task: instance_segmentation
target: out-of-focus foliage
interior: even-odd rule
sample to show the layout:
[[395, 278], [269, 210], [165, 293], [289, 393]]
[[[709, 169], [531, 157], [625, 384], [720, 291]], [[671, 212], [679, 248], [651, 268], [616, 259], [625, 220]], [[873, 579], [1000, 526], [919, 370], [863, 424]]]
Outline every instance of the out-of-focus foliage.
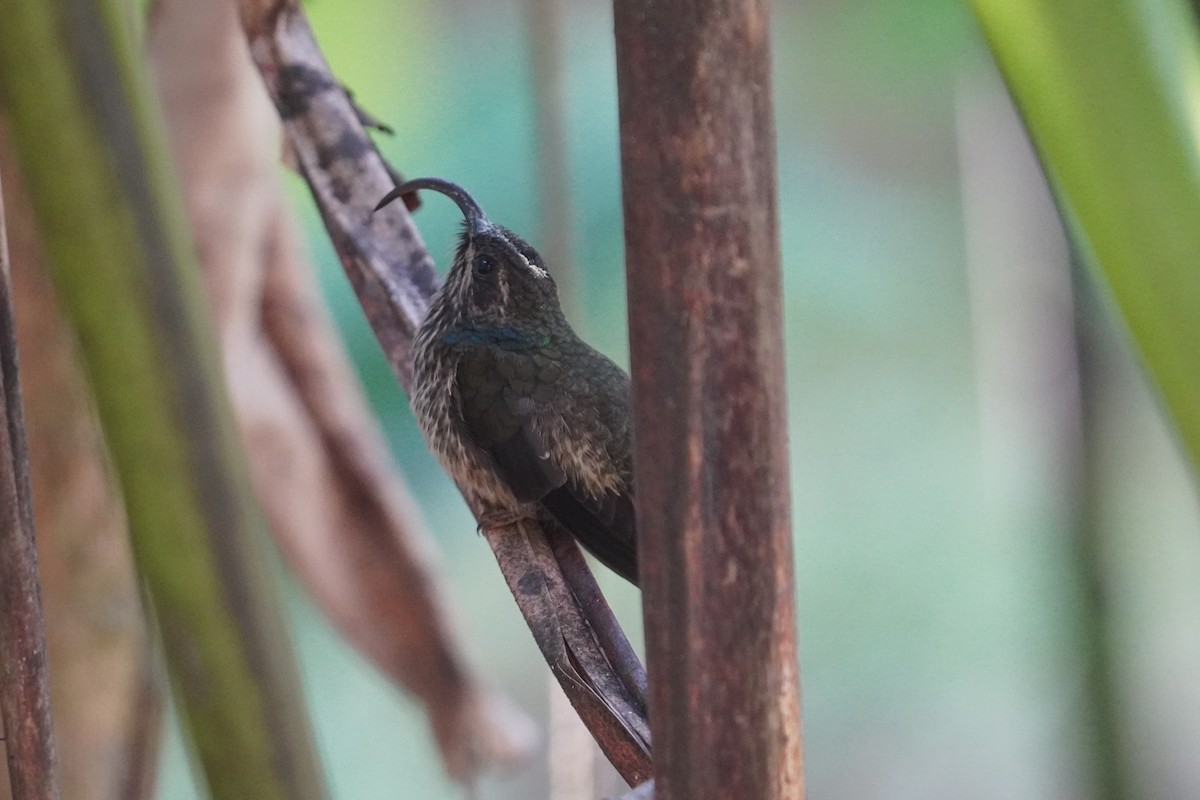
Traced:
[[[773, 28], [803, 690], [808, 774], [814, 798], [1043, 798], [1082, 796], [1086, 769], [1077, 722], [1082, 693], [1076, 642], [1077, 601], [1062, 499], [1053, 495], [1045, 443], [1019, 427], [990, 429], [1006, 447], [989, 450], [982, 432], [986, 407], [968, 269], [958, 135], [961, 111], [991, 74], [990, 58], [966, 6], [956, 0], [781, 0]], [[398, 130], [383, 148], [405, 175], [441, 175], [469, 186], [495, 219], [538, 241], [535, 142], [522, 7], [518, 2], [430, 4], [411, 0], [319, 0], [307, 6], [334, 67], [362, 104]], [[1110, 335], [1097, 402], [1105, 496], [1103, 534], [1112, 566], [1111, 598], [1125, 656], [1120, 662], [1130, 752], [1150, 798], [1191, 797], [1200, 779], [1192, 748], [1200, 729], [1200, 634], [1193, 622], [1200, 603], [1200, 535], [1193, 493], [1151, 398], [1119, 335]], [[298, 182], [296, 186], [323, 281], [398, 456], [440, 541], [477, 655], [498, 682], [535, 710], [545, 704], [545, 671], [487, 550], [453, 488], [429, 457]], [[304, 597], [291, 603], [317, 732], [336, 797], [361, 799], [458, 797], [442, 776], [418, 710], [349, 652]], [[567, 38], [568, 125], [576, 217], [575, 240], [589, 339], [624, 363], [626, 350], [615, 83], [610, 19], [604, 4], [571, 2]], [[417, 216], [435, 257], [445, 265], [459, 218], [450, 203], [429, 203]], [[486, 781], [480, 794], [489, 799], [545, 796], [544, 769], [535, 763], [528, 771]], [[162, 797], [187, 798], [179, 750], [170, 750]], [[624, 618], [639, 628], [636, 593], [608, 580]], [[1022, 325], [1021, 308], [1006, 311], [1010, 325]], [[1000, 230], [1018, 242], [1023, 230]]]
[[974, 4], [1041, 152], [1087, 247], [1108, 283], [1194, 465], [1200, 465], [1200, 373], [1195, 360], [1200, 347], [1200, 317], [1195, 313], [1200, 291], [1200, 271], [1196, 270], [1200, 239], [1200, 105], [1200, 57], [1196, 27], [1185, 2], [1114, 3], [1107, 13], [1097, 15], [1090, 3], [976, 0]]
[[[125, 508], [133, 554], [172, 687], [187, 716], [197, 762], [213, 798], [254, 797], [322, 800], [326, 795], [293, 658], [282, 601], [264, 547], [265, 526], [251, 495], [235, 440], [234, 424], [199, 294], [200, 276], [150, 88], [118, 2], [0, 4], [0, 99], [62, 307], [72, 327]], [[13, 782], [17, 797], [58, 796], [34, 783]], [[113, 761], [125, 758], [114, 741]], [[19, 721], [33, 735], [34, 722]], [[47, 714], [44, 698], [35, 713]]]

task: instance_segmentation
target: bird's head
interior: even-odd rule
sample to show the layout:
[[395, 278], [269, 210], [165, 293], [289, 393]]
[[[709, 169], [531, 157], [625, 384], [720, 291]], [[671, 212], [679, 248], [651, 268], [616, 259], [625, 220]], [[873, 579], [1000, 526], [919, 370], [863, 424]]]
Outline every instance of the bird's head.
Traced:
[[528, 243], [511, 231], [492, 222], [471, 195], [458, 184], [438, 178], [418, 178], [406, 182], [392, 190], [376, 205], [376, 211], [399, 197], [420, 189], [436, 190], [454, 200], [464, 215], [464, 225], [452, 267], [447, 276], [442, 296], [453, 302], [465, 321], [484, 327], [493, 327], [548, 322], [561, 316], [556, 286], [541, 257]]

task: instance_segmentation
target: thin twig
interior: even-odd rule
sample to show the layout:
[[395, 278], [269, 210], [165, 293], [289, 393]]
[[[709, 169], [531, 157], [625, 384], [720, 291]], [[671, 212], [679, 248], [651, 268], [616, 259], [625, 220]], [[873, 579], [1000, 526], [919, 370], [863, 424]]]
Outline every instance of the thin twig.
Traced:
[[52, 728], [44, 621], [39, 588], [28, 457], [21, 400], [2, 195], [0, 199], [0, 726], [14, 800], [57, 800], [59, 793], [56, 770], [56, 751]]
[[[266, 4], [243, 0], [242, 18], [255, 60], [283, 120], [301, 172], [307, 180], [344, 269], [401, 386], [411, 388], [411, 341], [438, 284], [433, 264], [407, 211], [397, 203], [372, 216], [371, 209], [394, 184], [391, 175], [363, 128], [358, 114], [321, 54], [302, 10], [295, 3]], [[515, 530], [487, 537], [517, 603], [552, 670], [581, 717], [615, 766], [632, 785], [650, 777], [649, 738], [642, 693], [625, 681], [600, 648], [595, 630], [575, 598], [589, 596], [586, 588], [569, 587], [542, 527], [525, 523]]]

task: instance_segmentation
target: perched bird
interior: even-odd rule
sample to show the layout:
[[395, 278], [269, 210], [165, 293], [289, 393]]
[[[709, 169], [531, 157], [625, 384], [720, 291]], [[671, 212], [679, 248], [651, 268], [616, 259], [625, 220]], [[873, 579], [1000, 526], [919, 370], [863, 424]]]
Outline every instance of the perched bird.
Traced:
[[480, 527], [499, 530], [524, 518], [551, 520], [569, 532], [602, 563], [636, 585], [638, 580], [630, 421], [630, 379], [624, 371], [576, 336], [561, 310], [556, 285], [536, 250], [513, 232], [490, 221], [473, 197], [457, 184], [433, 177], [407, 181], [383, 197], [377, 208], [421, 188], [437, 191], [456, 201], [466, 220], [451, 268], [415, 338], [413, 349], [413, 408], [427, 442], [451, 477], [486, 508]]

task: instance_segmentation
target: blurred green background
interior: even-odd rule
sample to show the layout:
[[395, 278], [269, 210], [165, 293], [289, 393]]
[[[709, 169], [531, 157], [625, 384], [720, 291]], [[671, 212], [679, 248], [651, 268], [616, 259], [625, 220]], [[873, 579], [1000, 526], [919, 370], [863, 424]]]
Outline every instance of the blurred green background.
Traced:
[[[1071, 463], [1072, 375], [1068, 261], [1053, 212], [969, 11], [959, 0], [780, 0], [773, 29], [796, 559], [807, 770], [811, 798], [1081, 798], [1095, 795], [1083, 650], [1092, 609], [1083, 608], [1075, 546], [1080, 502], [1090, 503], [1115, 649], [1117, 734], [1126, 770], [1142, 798], [1200, 797], [1200, 763], [1192, 754], [1200, 733], [1200, 535], [1191, 479], [1102, 297], [1086, 301], [1080, 327], [1090, 331], [1095, 367], [1084, 385], [1100, 487], [1088, 499], [1075, 496]], [[526, 5], [520, 1], [422, 3], [415, 0], [314, 0], [306, 5], [332, 66], [362, 104], [397, 130], [381, 147], [403, 174], [444, 176], [468, 186], [494, 219], [543, 243], [538, 197], [538, 155]], [[394, 449], [444, 553], [444, 567], [474, 659], [494, 683], [542, 718], [548, 703], [547, 671], [463, 502], [427, 452], [326, 239], [304, 187], [290, 179], [328, 298]], [[318, 737], [336, 798], [362, 799], [463, 797], [445, 778], [420, 710], [345, 645], [294, 582], [289, 582], [290, 609]], [[607, 4], [566, 0], [566, 127], [581, 330], [620, 363], [628, 363], [612, 21]], [[548, 797], [544, 757], [483, 780], [482, 800]], [[431, 196], [416, 217], [436, 259], [447, 264], [459, 216], [453, 204]], [[164, 754], [160, 795], [173, 800], [196, 797], [182, 747], [174, 732]], [[623, 621], [640, 632], [638, 594], [604, 575]]]

